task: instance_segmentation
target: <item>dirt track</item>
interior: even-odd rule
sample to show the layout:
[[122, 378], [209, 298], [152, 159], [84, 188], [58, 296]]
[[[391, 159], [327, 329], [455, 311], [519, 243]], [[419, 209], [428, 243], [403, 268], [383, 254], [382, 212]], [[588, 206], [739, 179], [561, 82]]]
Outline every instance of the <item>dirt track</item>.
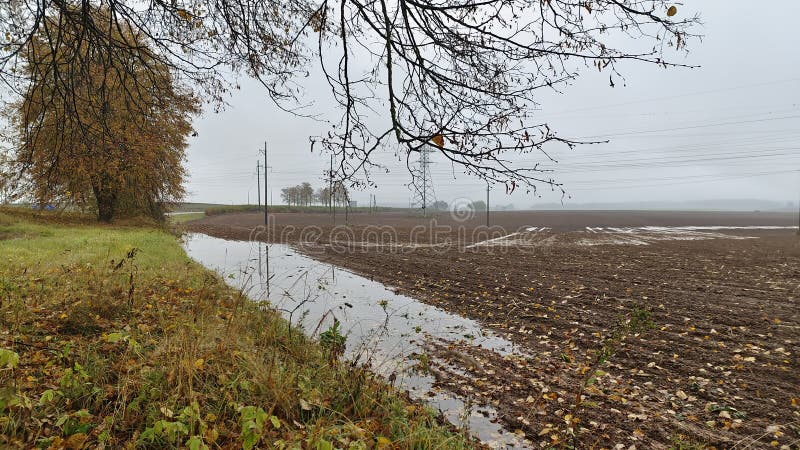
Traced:
[[[587, 239], [599, 239], [584, 227], [667, 225], [791, 225], [790, 215], [701, 213], [627, 213], [587, 212], [559, 218], [557, 214], [496, 213], [507, 232], [532, 225], [554, 229], [520, 234], [522, 245], [464, 247], [475, 238], [447, 246], [405, 245], [419, 219], [385, 216], [351, 217], [352, 238], [367, 226], [391, 224], [397, 229], [390, 245], [337, 246], [328, 215], [299, 214], [276, 218], [275, 236], [287, 226], [320, 226], [318, 243], [302, 247], [315, 258], [330, 261], [381, 281], [419, 299], [475, 319], [519, 344], [533, 357], [525, 359], [503, 358], [465, 344], [454, 349], [431, 345], [432, 362], [428, 368], [446, 385], [481, 402], [494, 404], [510, 428], [521, 430], [536, 443], [553, 444], [570, 440], [570, 429], [577, 431], [579, 449], [635, 445], [639, 448], [668, 447], [676, 440], [705, 442], [724, 449], [759, 438], [750, 448], [766, 447], [775, 440], [779, 445], [797, 445], [800, 434], [800, 241], [793, 230], [723, 231], [724, 235], [758, 237], [754, 239], [713, 238], [704, 240], [648, 240], [642, 245], [586, 245]], [[619, 318], [627, 316], [638, 307], [648, 310], [656, 328], [626, 338], [602, 369], [604, 373], [588, 384], [586, 373], [604, 338], [610, 334]], [[229, 238], [247, 239], [260, 215], [234, 215], [208, 218], [190, 225], [193, 230]], [[582, 383], [585, 387], [580, 408], [574, 405]], [[479, 225], [466, 220], [467, 235]], [[438, 240], [415, 239], [428, 244]], [[451, 219], [439, 217], [440, 225]], [[298, 239], [299, 233], [284, 234]]]

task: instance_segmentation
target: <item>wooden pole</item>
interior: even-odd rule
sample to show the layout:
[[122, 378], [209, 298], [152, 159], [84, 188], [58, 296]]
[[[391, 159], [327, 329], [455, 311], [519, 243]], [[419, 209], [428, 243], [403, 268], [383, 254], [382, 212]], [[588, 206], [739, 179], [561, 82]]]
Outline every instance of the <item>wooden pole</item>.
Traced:
[[[262, 209], [261, 208], [261, 200], [260, 175], [260, 161], [257, 160], [257, 185], [258, 201], [257, 206], [258, 204], [258, 210]], [[249, 197], [249, 192], [248, 194], [248, 199]], [[249, 204], [249, 199], [248, 202]]]
[[487, 180], [486, 201], [486, 223], [487, 229], [490, 225], [490, 209], [489, 204], [490, 200], [489, 195], [490, 187], [488, 182]]
[[[265, 139], [264, 146], [264, 226], [265, 224], [267, 238], [269, 239], [268, 217], [268, 167], [267, 146], [267, 142]], [[267, 242], [265, 246], [266, 274], [267, 297], [269, 300], [270, 294], [270, 274], [269, 251], [269, 243]]]

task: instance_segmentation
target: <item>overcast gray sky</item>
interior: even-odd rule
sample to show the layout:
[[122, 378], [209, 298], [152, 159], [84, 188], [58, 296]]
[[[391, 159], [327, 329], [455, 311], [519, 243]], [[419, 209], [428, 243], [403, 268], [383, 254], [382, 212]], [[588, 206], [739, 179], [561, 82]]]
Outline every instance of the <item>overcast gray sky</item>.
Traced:
[[[800, 2], [789, 0], [758, 3], [723, 0], [707, 0], [682, 5], [681, 12], [699, 11], [702, 16], [704, 40], [692, 42], [689, 56], [676, 60], [701, 67], [694, 69], [665, 69], [650, 65], [630, 63], [619, 66], [627, 82], [610, 88], [607, 74], [590, 70], [560, 95], [542, 94], [540, 116], [564, 137], [608, 139], [610, 143], [556, 151], [553, 177], [563, 184], [571, 197], [563, 199], [568, 204], [640, 201], [671, 201], [731, 198], [754, 198], [796, 203], [800, 186], [800, 42], [794, 33], [796, 18], [800, 16]], [[192, 139], [189, 151], [189, 201], [225, 203], [256, 203], [255, 165], [264, 141], [268, 141], [270, 161], [269, 183], [273, 203], [280, 203], [280, 188], [306, 181], [322, 187], [322, 172], [328, 165], [328, 156], [310, 152], [308, 137], [326, 132], [328, 124], [294, 116], [275, 107], [257, 83], [242, 79], [242, 88], [228, 99], [229, 106], [221, 113], [208, 112], [194, 122], [199, 135]], [[372, 192], [381, 204], [408, 205], [410, 178], [403, 159], [397, 160], [389, 151], [379, 159], [391, 169], [390, 174], [374, 173], [377, 189], [355, 192], [352, 197], [364, 205]], [[450, 202], [456, 198], [483, 199], [486, 185], [434, 156], [432, 170], [436, 198]], [[501, 186], [492, 191], [492, 202], [499, 205], [512, 203], [519, 209], [563, 200], [544, 185], [537, 198], [520, 191], [508, 197]], [[327, 87], [318, 77], [305, 78], [308, 100], [315, 100], [317, 110], [324, 111], [331, 105]], [[518, 160], [526, 164], [544, 161], [544, 157], [530, 155]]]

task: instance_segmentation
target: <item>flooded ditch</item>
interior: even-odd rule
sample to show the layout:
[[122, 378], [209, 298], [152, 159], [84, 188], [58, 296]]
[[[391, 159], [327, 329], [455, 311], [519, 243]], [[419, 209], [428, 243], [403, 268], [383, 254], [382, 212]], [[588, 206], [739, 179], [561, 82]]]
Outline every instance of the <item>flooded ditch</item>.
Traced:
[[184, 246], [189, 256], [205, 266], [220, 273], [230, 285], [241, 290], [254, 301], [267, 301], [281, 312], [292, 324], [303, 328], [307, 334], [315, 336], [329, 328], [337, 319], [342, 333], [347, 336], [346, 358], [369, 365], [374, 372], [394, 381], [396, 386], [409, 392], [411, 397], [439, 410], [454, 425], [468, 429], [470, 433], [492, 448], [530, 448], [531, 443], [515, 433], [504, 430], [494, 409], [487, 405], [471, 405], [471, 400], [437, 387], [435, 377], [417, 368], [420, 359], [434, 358], [427, 349], [449, 343], [479, 347], [503, 356], [526, 357], [512, 343], [484, 329], [476, 322], [394, 292], [382, 284], [327, 263], [320, 262], [299, 253], [287, 245], [225, 240], [201, 234], [186, 234]]

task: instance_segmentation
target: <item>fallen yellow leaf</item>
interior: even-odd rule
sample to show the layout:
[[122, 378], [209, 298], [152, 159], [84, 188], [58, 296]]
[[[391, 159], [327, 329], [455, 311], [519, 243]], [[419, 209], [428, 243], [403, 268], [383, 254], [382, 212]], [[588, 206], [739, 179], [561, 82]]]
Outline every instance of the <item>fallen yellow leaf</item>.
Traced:
[[381, 436], [379, 436], [376, 440], [376, 448], [378, 449], [382, 449], [388, 447], [391, 443], [391, 442], [388, 438]]

